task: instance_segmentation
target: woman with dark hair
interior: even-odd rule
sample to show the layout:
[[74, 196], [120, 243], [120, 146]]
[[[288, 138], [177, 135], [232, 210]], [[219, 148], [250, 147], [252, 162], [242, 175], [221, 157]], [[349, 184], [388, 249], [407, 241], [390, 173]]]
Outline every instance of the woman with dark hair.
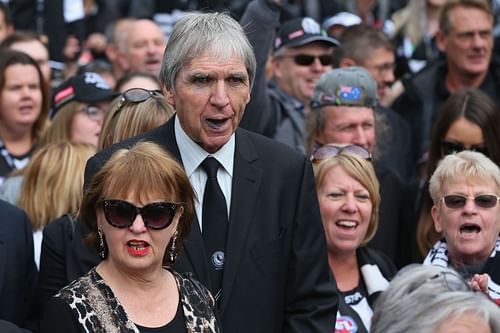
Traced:
[[0, 185], [10, 172], [25, 166], [29, 160], [33, 151], [48, 123], [49, 97], [48, 88], [44, 83], [43, 75], [36, 61], [26, 54], [18, 51], [10, 50], [2, 50], [0, 54]]
[[464, 150], [473, 150], [486, 154], [495, 164], [500, 165], [500, 131], [496, 128], [500, 122], [500, 111], [494, 101], [480, 89], [468, 88], [451, 95], [443, 105], [434, 125], [428, 159], [424, 173], [419, 197], [420, 207], [416, 235], [419, 254], [424, 257], [435, 242], [440, 239], [440, 235], [435, 231], [430, 211], [433, 204], [428, 191], [428, 179], [433, 173], [439, 161], [446, 155]]

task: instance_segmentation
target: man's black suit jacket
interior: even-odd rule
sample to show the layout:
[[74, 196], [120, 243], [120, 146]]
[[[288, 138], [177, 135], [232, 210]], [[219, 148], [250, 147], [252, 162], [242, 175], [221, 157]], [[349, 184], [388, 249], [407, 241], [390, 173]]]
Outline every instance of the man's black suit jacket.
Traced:
[[[326, 243], [319, 211], [311, 165], [304, 156], [281, 144], [257, 134], [239, 128], [235, 135], [236, 141], [232, 187], [232, 195], [220, 310], [223, 330], [227, 332], [271, 333], [288, 332], [333, 332], [337, 309], [336, 287], [328, 265]], [[87, 164], [84, 184], [88, 184], [90, 178], [117, 149], [127, 147], [140, 140], [152, 141], [162, 146], [182, 163], [174, 132], [174, 116], [169, 122], [147, 133], [112, 146], [91, 158]], [[194, 221], [192, 229], [184, 244], [184, 252], [176, 262], [175, 269], [180, 272], [193, 272], [196, 278], [205, 284], [209, 282], [208, 266], [202, 236], [198, 222]]]
[[0, 319], [8, 321], [22, 327], [26, 326], [26, 322], [28, 318], [32, 313], [36, 295], [37, 271], [34, 260], [33, 239], [31, 224], [27, 215], [24, 211], [4, 201], [0, 200]]

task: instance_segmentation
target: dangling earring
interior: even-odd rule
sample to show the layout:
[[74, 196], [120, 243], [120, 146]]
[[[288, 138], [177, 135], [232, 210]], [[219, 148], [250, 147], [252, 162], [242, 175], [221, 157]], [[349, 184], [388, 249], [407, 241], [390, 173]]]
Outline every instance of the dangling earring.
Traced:
[[102, 258], [100, 259], [105, 259], [106, 254], [105, 251], [104, 235], [103, 230], [100, 226], [97, 231], [98, 231], [99, 243], [99, 250], [98, 248], [99, 256]]
[[169, 255], [170, 263], [173, 264], [174, 264], [177, 257], [176, 249], [177, 231], [175, 231], [173, 235], [171, 244], [169, 252], [170, 252]]

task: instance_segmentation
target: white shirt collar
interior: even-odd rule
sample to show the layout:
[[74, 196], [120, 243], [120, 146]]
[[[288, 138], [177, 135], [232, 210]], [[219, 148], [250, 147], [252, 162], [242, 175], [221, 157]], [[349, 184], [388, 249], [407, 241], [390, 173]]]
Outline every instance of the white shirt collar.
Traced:
[[179, 149], [184, 168], [189, 178], [206, 157], [210, 155], [217, 159], [221, 164], [227, 173], [232, 177], [233, 172], [235, 145], [235, 134], [233, 133], [230, 138], [229, 141], [216, 152], [212, 154], [207, 152], [190, 138], [181, 126], [177, 115], [174, 122], [175, 132], [175, 136]]

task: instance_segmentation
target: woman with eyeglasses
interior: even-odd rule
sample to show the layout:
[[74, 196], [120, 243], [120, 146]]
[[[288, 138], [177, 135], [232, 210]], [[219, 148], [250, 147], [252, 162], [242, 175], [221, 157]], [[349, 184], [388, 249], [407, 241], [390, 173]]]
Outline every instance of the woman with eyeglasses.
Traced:
[[424, 266], [415, 264], [403, 268], [393, 279], [386, 290], [380, 295], [375, 306], [372, 321], [371, 333], [439, 333], [462, 332], [487, 333], [500, 333], [500, 309], [482, 293], [473, 292], [467, 282], [454, 269], [432, 266]]
[[366, 159], [366, 154], [357, 146], [336, 146], [330, 145], [328, 156], [320, 152], [313, 156], [313, 162], [317, 192], [322, 220], [326, 235], [329, 265], [336, 279], [337, 287], [339, 291], [339, 301], [336, 325], [336, 332], [342, 332], [349, 328], [356, 327], [358, 333], [369, 332], [372, 313], [373, 304], [379, 293], [385, 289], [396, 270], [393, 263], [382, 253], [364, 246], [374, 235], [378, 226], [380, 197], [379, 186], [372, 164]]
[[[481, 153], [466, 150], [459, 153], [447, 155], [439, 163], [430, 180], [429, 190], [433, 203], [431, 213], [436, 231], [442, 235], [442, 239], [436, 242], [425, 257], [424, 264], [455, 268], [465, 278], [474, 282], [476, 287], [488, 293], [490, 297], [496, 301], [500, 301], [500, 208], [500, 168], [488, 158]], [[489, 274], [486, 280], [484, 274]]]
[[2, 184], [6, 176], [13, 171], [23, 168], [28, 162], [36, 145], [39, 145], [40, 138], [48, 123], [49, 97], [48, 88], [44, 81], [42, 73], [36, 61], [26, 54], [18, 51], [10, 50], [3, 50], [0, 54], [0, 184]]
[[[70, 221], [65, 216], [52, 222], [44, 228], [40, 264], [39, 286], [42, 303], [55, 294], [58, 290], [77, 278], [85, 274], [93, 267], [98, 264], [101, 260], [96, 251], [85, 246], [82, 241], [90, 230], [79, 220]], [[109, 105], [99, 137], [98, 150], [101, 150], [112, 144], [129, 138], [159, 126], [173, 115], [172, 108], [158, 91], [151, 91], [140, 88], [132, 88], [114, 99]]]
[[183, 168], [158, 145], [148, 142], [140, 142], [130, 148], [116, 151], [99, 172], [95, 174], [85, 191], [79, 216], [82, 222], [91, 231], [86, 240], [95, 248], [103, 260], [96, 267], [61, 290], [46, 304], [41, 322], [41, 332], [219, 332], [214, 310], [214, 300], [208, 290], [190, 276], [177, 274], [171, 268], [189, 231], [194, 212], [194, 192]]
[[428, 191], [428, 180], [436, 168], [438, 163], [444, 156], [464, 150], [473, 150], [486, 154], [495, 164], [500, 165], [500, 132], [497, 128], [500, 123], [500, 111], [494, 101], [486, 94], [479, 89], [469, 88], [460, 91], [451, 95], [443, 105], [434, 124], [427, 162], [425, 164], [417, 199], [415, 199], [418, 218], [416, 233], [416, 241], [418, 248], [417, 256], [423, 258], [436, 241], [442, 236], [435, 231], [433, 222], [430, 212], [433, 204]]

